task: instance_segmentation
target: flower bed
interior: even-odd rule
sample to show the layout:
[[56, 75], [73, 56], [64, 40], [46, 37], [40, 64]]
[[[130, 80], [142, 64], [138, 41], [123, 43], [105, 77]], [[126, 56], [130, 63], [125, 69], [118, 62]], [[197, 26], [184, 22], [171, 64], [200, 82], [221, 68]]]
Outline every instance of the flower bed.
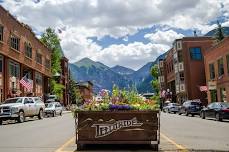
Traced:
[[76, 134], [76, 139], [77, 149], [81, 149], [84, 144], [150, 144], [154, 150], [158, 151], [158, 146], [160, 139], [159, 135], [160, 127], [160, 119], [158, 110], [159, 106], [156, 101], [152, 100], [145, 99], [139, 95], [134, 91], [120, 91], [116, 88], [113, 88], [112, 94], [110, 97], [108, 92], [104, 91], [101, 91], [102, 100], [97, 101], [95, 100], [85, 102], [81, 107], [75, 110]]
[[119, 90], [118, 88], [114, 87], [111, 96], [109, 96], [109, 93], [103, 90], [100, 93], [102, 100], [98, 101], [94, 100], [86, 101], [81, 107], [76, 109], [76, 111], [105, 111], [126, 110], [138, 110], [142, 111], [153, 110], [158, 110], [159, 108], [159, 104], [155, 101], [151, 99], [146, 99], [143, 97], [139, 95], [134, 91]]

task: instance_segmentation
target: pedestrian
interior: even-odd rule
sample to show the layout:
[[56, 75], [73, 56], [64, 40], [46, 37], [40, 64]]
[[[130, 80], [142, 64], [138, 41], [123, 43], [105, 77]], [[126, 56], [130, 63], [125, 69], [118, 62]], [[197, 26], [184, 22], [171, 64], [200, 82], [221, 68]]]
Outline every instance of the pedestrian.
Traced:
[[160, 109], [162, 112], [163, 107], [161, 99], [160, 102]]

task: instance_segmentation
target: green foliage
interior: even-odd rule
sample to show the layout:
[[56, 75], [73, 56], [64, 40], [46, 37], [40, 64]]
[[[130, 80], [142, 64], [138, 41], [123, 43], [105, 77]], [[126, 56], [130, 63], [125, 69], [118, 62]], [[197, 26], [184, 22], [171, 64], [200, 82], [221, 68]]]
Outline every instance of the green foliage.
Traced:
[[220, 23], [219, 22], [218, 20], [217, 23], [218, 27], [215, 34], [215, 38], [216, 42], [219, 42], [223, 40], [224, 38], [223, 29]]
[[46, 33], [43, 33], [40, 40], [52, 51], [51, 60], [51, 71], [54, 76], [56, 73], [60, 73], [61, 71], [61, 67], [60, 63], [61, 57], [61, 53], [60, 40], [54, 30], [50, 28], [47, 28], [45, 32]]
[[[61, 53], [60, 40], [54, 30], [50, 28], [47, 28], [45, 32], [42, 35], [40, 40], [52, 51], [51, 58], [51, 69], [52, 75], [55, 75], [57, 73], [61, 73], [61, 61], [60, 63], [61, 57]], [[64, 86], [57, 81], [53, 76], [50, 81], [51, 91], [51, 93], [57, 95], [58, 98], [61, 99], [62, 99]]]
[[158, 93], [156, 96], [155, 94], [152, 98], [151, 96], [151, 100], [157, 101], [156, 102], [158, 105], [160, 102], [160, 97]]
[[82, 103], [83, 101], [83, 99], [80, 93], [79, 88], [77, 88], [76, 83], [72, 78], [73, 77], [70, 77], [69, 82], [69, 90], [70, 100], [72, 103], [73, 104], [77, 104], [78, 106], [84, 103]]
[[151, 75], [156, 79], [158, 79], [159, 73], [158, 69], [158, 65], [156, 63], [155, 65], [151, 67]]
[[159, 74], [158, 65], [156, 64], [152, 67], [151, 68], [151, 74], [154, 78], [155, 79], [151, 81], [151, 84], [154, 89], [156, 94], [160, 93], [159, 92], [159, 84], [158, 80]]
[[50, 86], [51, 84], [51, 90], [52, 94], [54, 94], [59, 98], [57, 99], [62, 99], [63, 95], [63, 91], [64, 87], [63, 85], [56, 82], [55, 80], [51, 79]]
[[159, 92], [159, 84], [158, 79], [154, 79], [156, 80], [153, 80], [152, 79], [151, 84], [154, 89], [156, 94], [160, 93]]

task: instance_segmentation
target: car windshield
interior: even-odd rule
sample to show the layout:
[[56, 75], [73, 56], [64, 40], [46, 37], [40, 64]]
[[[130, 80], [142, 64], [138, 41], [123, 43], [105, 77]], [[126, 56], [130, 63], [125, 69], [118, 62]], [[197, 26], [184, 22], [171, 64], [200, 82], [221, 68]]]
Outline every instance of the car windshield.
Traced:
[[229, 108], [229, 103], [228, 102], [224, 102], [220, 104], [222, 105], [222, 106], [226, 108]]
[[13, 98], [5, 100], [4, 104], [5, 102], [5, 104], [12, 103], [22, 103], [22, 98]]
[[176, 103], [172, 103], [172, 106], [178, 106], [180, 105]]
[[44, 105], [46, 106], [46, 108], [54, 107], [53, 106], [54, 104], [49, 103], [49, 104]]
[[191, 105], [196, 105], [201, 106], [201, 103], [197, 102], [191, 102]]

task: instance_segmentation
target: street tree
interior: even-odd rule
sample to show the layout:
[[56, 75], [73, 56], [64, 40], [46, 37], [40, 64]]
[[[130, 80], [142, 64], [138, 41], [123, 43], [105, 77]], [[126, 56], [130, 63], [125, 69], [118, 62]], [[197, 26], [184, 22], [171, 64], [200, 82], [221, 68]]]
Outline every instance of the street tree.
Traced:
[[83, 99], [80, 93], [80, 91], [78, 87], [77, 88], [76, 83], [73, 79], [72, 76], [70, 76], [69, 81], [69, 90], [70, 100], [72, 104], [74, 104], [81, 105], [83, 101]]
[[52, 93], [56, 95], [60, 99], [62, 98], [64, 86], [63, 85], [59, 83], [59, 78], [57, 78], [58, 76], [61, 72], [61, 61], [60, 63], [61, 57], [61, 53], [60, 40], [55, 32], [52, 28], [47, 28], [43, 34], [42, 35], [40, 40], [52, 51], [51, 54], [51, 70], [52, 76], [50, 82], [50, 88]]
[[156, 64], [152, 66], [150, 71], [152, 76], [153, 76], [153, 81], [152, 79], [151, 84], [154, 89], [156, 94], [160, 93], [159, 92], [159, 85], [158, 78], [159, 74], [158, 69], [158, 65]]

